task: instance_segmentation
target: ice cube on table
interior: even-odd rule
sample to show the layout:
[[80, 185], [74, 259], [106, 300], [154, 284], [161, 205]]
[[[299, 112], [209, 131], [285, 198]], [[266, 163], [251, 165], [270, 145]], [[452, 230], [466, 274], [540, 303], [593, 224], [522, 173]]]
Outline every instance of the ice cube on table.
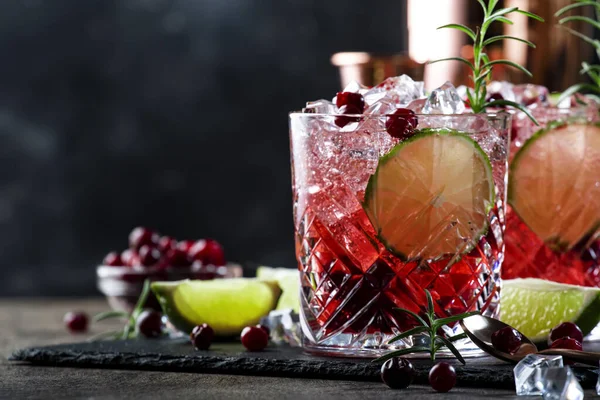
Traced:
[[562, 356], [545, 356], [534, 354], [529, 354], [518, 363], [513, 370], [517, 395], [521, 396], [534, 395], [542, 395], [543, 391], [542, 383], [540, 380], [540, 371], [550, 368], [559, 368], [563, 367], [563, 361]]
[[542, 385], [542, 395], [544, 400], [580, 400], [584, 398], [584, 392], [577, 379], [570, 367], [566, 366], [561, 368], [550, 368], [542, 369], [539, 374]]
[[422, 109], [422, 114], [462, 114], [465, 110], [465, 105], [454, 86], [449, 82], [447, 82], [440, 87], [432, 91]]
[[[596, 392], [599, 396], [600, 394], [600, 374], [599, 375], [596, 385]], [[599, 372], [600, 373], [600, 369]]]
[[326, 114], [336, 114], [336, 106], [332, 102], [327, 100], [322, 99], [319, 100], [307, 102], [305, 107], [302, 111], [303, 113]]
[[425, 97], [424, 82], [416, 81], [406, 75], [399, 76], [387, 78], [382, 82], [365, 93], [364, 94], [365, 101], [368, 107], [369, 107], [380, 101], [385, 100], [394, 104], [398, 107], [404, 106], [417, 99]]
[[286, 343], [293, 347], [297, 347], [301, 346], [301, 329], [299, 319], [299, 315], [290, 309], [272, 311], [265, 317], [261, 319], [261, 323], [269, 328], [272, 341], [277, 344]]

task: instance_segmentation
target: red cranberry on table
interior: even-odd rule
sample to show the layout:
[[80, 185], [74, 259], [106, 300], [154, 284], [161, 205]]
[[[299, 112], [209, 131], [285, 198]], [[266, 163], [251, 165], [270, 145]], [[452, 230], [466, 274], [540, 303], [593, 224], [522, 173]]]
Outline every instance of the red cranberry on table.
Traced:
[[189, 253], [193, 260], [201, 261], [203, 264], [208, 265], [220, 266], [225, 265], [226, 262], [223, 248], [216, 240], [210, 239], [200, 239], [190, 248]]
[[146, 228], [142, 227], [135, 227], [131, 232], [129, 236], [129, 242], [130, 248], [134, 250], [139, 251], [142, 246], [147, 245], [156, 247], [158, 245], [159, 237], [156, 233]]
[[408, 387], [412, 382], [414, 378], [414, 369], [410, 361], [404, 358], [393, 358], [386, 361], [381, 368], [381, 379], [387, 386], [393, 389], [403, 389]]
[[160, 252], [157, 248], [147, 245], [143, 245], [139, 251], [139, 258], [141, 265], [146, 266], [152, 266], [156, 264], [159, 260], [161, 256]]
[[192, 264], [192, 260], [188, 253], [183, 250], [179, 248], [173, 248], [166, 251], [165, 260], [167, 266], [180, 267], [188, 267]]
[[165, 253], [169, 250], [177, 247], [177, 241], [173, 238], [167, 236], [163, 236], [159, 239], [157, 248], [162, 252], [160, 253]]
[[583, 334], [580, 328], [575, 324], [571, 322], [563, 322], [555, 327], [551, 330], [548, 338], [548, 344], [551, 345], [555, 340], [567, 337], [574, 339], [579, 342], [583, 342]]
[[429, 382], [432, 388], [437, 391], [444, 393], [449, 391], [455, 386], [456, 382], [456, 373], [454, 368], [449, 364], [445, 362], [441, 362], [432, 367], [429, 373]]
[[264, 330], [268, 337], [270, 336], [270, 331], [269, 327], [261, 324], [259, 324], [255, 326], [257, 327]]
[[361, 110], [356, 106], [352, 104], [348, 104], [339, 108], [338, 114], [342, 114], [335, 117], [335, 124], [341, 128], [345, 126], [351, 122], [357, 122], [361, 119], [358, 117], [351, 117], [345, 115], [355, 115], [362, 114], [362, 110]]
[[208, 324], [204, 323], [203, 324], [196, 326], [192, 331], [190, 335], [191, 342], [197, 350], [208, 350], [212, 342], [214, 335], [214, 331]]
[[63, 320], [68, 330], [73, 333], [81, 333], [87, 331], [88, 323], [88, 318], [86, 314], [82, 312], [67, 312], [64, 317]]
[[182, 240], [177, 243], [177, 248], [178, 248], [188, 253], [189, 253], [191, 248], [193, 247], [196, 242], [197, 241], [189, 240]]
[[418, 126], [418, 121], [415, 113], [411, 110], [403, 108], [398, 108], [394, 113], [388, 116], [385, 123], [386, 131], [393, 137], [401, 139], [406, 139], [410, 137], [414, 134], [414, 129]]
[[362, 113], [364, 110], [365, 105], [364, 98], [361, 93], [347, 92], [338, 92], [336, 96], [336, 107], [340, 108], [347, 105], [352, 105]]
[[582, 348], [582, 344], [578, 340], [568, 337], [563, 337], [552, 342], [550, 348], [561, 349], [580, 350], [581, 352]]
[[154, 338], [158, 337], [162, 334], [163, 326], [162, 320], [162, 316], [159, 312], [152, 310], [145, 310], [139, 315], [136, 321], [136, 332], [137, 332], [147, 338]]
[[249, 351], [260, 351], [267, 347], [268, 343], [268, 336], [266, 332], [262, 329], [256, 326], [249, 326], [244, 328], [241, 334], [241, 341], [245, 348]]
[[521, 334], [510, 326], [507, 326], [493, 333], [491, 337], [492, 344], [495, 349], [502, 352], [512, 354], [516, 352], [522, 344], [523, 338]]
[[122, 266], [126, 265], [123, 262], [119, 253], [113, 251], [113, 252], [108, 253], [105, 257], [103, 261], [103, 265], [112, 266]]

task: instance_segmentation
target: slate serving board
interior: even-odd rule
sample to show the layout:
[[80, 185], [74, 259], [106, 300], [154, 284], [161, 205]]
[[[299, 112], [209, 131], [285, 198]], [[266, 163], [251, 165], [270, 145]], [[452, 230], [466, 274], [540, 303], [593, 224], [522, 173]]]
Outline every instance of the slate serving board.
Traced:
[[[300, 378], [379, 381], [380, 364], [361, 359], [318, 357], [306, 354], [299, 348], [272, 345], [262, 352], [246, 352], [240, 343], [214, 343], [210, 351], [195, 351], [186, 339], [170, 340], [137, 340], [90, 342], [30, 348], [19, 350], [12, 355], [11, 360], [49, 366], [81, 367], [170, 371], [271, 376]], [[490, 357], [467, 358], [467, 365], [463, 366], [455, 361], [451, 361], [457, 370], [458, 385], [473, 387], [504, 388], [514, 388], [513, 366]], [[598, 377], [597, 373], [593, 368], [575, 367], [575, 372], [584, 388], [594, 388]], [[430, 361], [422, 359], [413, 359], [416, 372], [415, 383], [426, 383], [428, 371], [431, 365]]]

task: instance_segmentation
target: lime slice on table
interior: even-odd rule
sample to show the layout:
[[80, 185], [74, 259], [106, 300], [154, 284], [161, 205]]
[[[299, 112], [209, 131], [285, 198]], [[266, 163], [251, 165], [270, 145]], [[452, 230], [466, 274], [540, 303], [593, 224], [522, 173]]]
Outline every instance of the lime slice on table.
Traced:
[[562, 322], [572, 322], [579, 325], [585, 337], [600, 321], [600, 288], [595, 288], [563, 284], [550, 281], [532, 278], [522, 279], [504, 280], [501, 295], [500, 319], [515, 328], [535, 342], [545, 342], [551, 329]]
[[298, 313], [299, 313], [300, 303], [299, 299], [300, 283], [299, 273], [297, 269], [281, 268], [275, 268], [264, 266], [262, 266], [257, 269], [257, 278], [263, 280], [270, 280], [277, 281], [283, 292], [279, 300], [277, 307], [278, 310], [291, 309]]
[[181, 331], [189, 333], [196, 325], [207, 323], [212, 327], [217, 336], [230, 336], [239, 334], [244, 327], [259, 323], [260, 318], [266, 315], [275, 308], [281, 294], [281, 290], [276, 282], [247, 278], [234, 278], [230, 279], [200, 280], [187, 280], [171, 282], [153, 282], [151, 287], [170, 322]]
[[365, 195], [364, 209], [383, 243], [393, 252], [403, 259], [434, 258], [449, 254], [460, 254], [470, 251], [487, 231], [488, 223], [488, 214], [495, 201], [495, 190], [490, 160], [478, 144], [465, 134], [450, 130], [435, 130], [427, 129], [419, 132], [408, 140], [398, 144], [386, 155], [381, 158], [375, 174], [370, 178]]
[[600, 127], [594, 125], [576, 124], [569, 124], [542, 130], [532, 136], [516, 154], [510, 167], [508, 196], [510, 205], [527, 226], [554, 250], [565, 251], [591, 239], [600, 225]]

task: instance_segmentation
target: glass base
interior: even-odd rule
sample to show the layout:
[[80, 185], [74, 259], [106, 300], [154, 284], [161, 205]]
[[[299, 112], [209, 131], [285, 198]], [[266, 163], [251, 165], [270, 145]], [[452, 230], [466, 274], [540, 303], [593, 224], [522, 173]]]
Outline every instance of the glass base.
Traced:
[[[316, 344], [311, 342], [305, 338], [303, 340], [303, 347], [304, 351], [310, 354], [320, 356], [356, 358], [376, 358], [385, 355], [392, 351], [398, 350], [419, 344], [420, 339], [414, 337], [390, 345], [386, 344], [374, 344], [380, 342], [383, 336], [382, 334], [363, 335], [364, 340], [349, 345], [355, 337], [355, 335], [349, 334], [340, 334], [335, 336], [335, 340], [329, 340], [324, 343]], [[482, 350], [477, 347], [473, 342], [467, 339], [454, 342], [463, 357], [480, 357], [485, 354]], [[456, 358], [449, 350], [444, 348], [440, 350], [436, 353], [436, 358]], [[402, 356], [403, 357], [417, 359], [427, 359], [430, 357], [429, 353], [415, 353]], [[392, 337], [391, 335], [384, 343]]]

